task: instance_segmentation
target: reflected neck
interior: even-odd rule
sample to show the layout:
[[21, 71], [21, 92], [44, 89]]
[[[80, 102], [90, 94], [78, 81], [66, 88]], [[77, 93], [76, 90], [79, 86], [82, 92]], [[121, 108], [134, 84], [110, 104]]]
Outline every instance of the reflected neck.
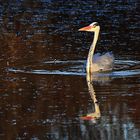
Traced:
[[93, 41], [90, 48], [88, 55], [87, 61], [87, 65], [86, 69], [87, 73], [91, 73], [91, 65], [94, 63], [92, 61], [95, 49], [98, 38], [100, 29], [100, 27], [98, 27], [94, 33], [94, 36]]

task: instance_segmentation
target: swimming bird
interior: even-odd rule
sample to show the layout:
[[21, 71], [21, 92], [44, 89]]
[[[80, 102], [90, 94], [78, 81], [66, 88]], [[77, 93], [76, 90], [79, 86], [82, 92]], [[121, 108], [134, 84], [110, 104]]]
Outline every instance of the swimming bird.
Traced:
[[94, 55], [95, 49], [99, 34], [100, 30], [100, 27], [98, 23], [96, 22], [94, 22], [89, 25], [85, 27], [79, 29], [79, 31], [83, 31], [94, 32], [94, 36], [93, 41], [90, 48], [88, 55], [86, 69], [87, 73], [91, 73], [99, 71], [109, 71], [113, 69], [114, 59], [114, 58], [113, 54], [108, 52], [102, 55], [99, 53], [98, 53]]

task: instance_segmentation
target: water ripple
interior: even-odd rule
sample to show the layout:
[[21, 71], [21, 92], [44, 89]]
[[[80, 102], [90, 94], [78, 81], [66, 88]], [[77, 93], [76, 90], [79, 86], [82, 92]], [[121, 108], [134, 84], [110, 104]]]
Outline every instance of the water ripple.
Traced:
[[[30, 71], [28, 67], [28, 71], [26, 68], [22, 69], [18, 68], [8, 68], [9, 73], [10, 72], [19, 73], [33, 74], [46, 75], [71, 75], [84, 76], [86, 75], [85, 66], [86, 65], [84, 65], [86, 61], [84, 60], [74, 60], [66, 61], [57, 60], [53, 61], [47, 61], [42, 63], [42, 65], [59, 65], [62, 67], [56, 70], [55, 70], [39, 69], [31, 68]], [[130, 77], [138, 75], [140, 75], [140, 66], [139, 68], [135, 66], [139, 66], [140, 62], [140, 61], [126, 60], [115, 60], [115, 67], [113, 71], [96, 73], [92, 74], [96, 77], [115, 77]], [[66, 65], [67, 63], [67, 67]]]

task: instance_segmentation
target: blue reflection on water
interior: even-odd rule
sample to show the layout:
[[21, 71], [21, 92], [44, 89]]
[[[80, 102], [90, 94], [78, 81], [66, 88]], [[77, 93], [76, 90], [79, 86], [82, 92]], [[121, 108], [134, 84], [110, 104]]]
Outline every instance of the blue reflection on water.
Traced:
[[[27, 69], [10, 68], [8, 70], [9, 72], [22, 73], [34, 74], [38, 74], [43, 75], [41, 74], [52, 75], [74, 75], [85, 76], [86, 74], [86, 72], [84, 68], [85, 60], [76, 60], [66, 61], [56, 60], [54, 61], [47, 61], [43, 63], [46, 64], [51, 64], [51, 66], [54, 65], [61, 65], [62, 69], [54, 70], [41, 69], [37, 69], [25, 70]], [[134, 69], [132, 68], [140, 64], [140, 61], [124, 60], [115, 60], [115, 67], [113, 71], [105, 72], [100, 72], [93, 73], [93, 76], [98, 77], [117, 77], [117, 78], [122, 77], [131, 77], [140, 74], [140, 68]], [[65, 64], [68, 64], [68, 66], [63, 68], [64, 63]]]

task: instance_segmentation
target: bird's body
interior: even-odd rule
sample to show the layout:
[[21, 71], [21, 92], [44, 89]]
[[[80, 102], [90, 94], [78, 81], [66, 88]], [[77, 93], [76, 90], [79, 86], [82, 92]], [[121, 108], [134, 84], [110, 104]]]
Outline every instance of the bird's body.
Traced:
[[88, 26], [82, 28], [78, 30], [81, 31], [83, 31], [94, 32], [94, 36], [92, 44], [89, 51], [87, 61], [87, 65], [86, 67], [87, 73], [91, 73], [99, 71], [108, 71], [113, 69], [114, 59], [113, 54], [111, 53], [106, 53], [102, 55], [98, 53], [94, 55], [94, 53], [95, 49], [99, 34], [100, 28], [100, 27], [97, 22], [94, 22]]
[[92, 59], [93, 62], [91, 66], [91, 72], [102, 71], [109, 71], [113, 69], [114, 61], [114, 57], [112, 53], [108, 52], [104, 54], [102, 54], [98, 53], [93, 56], [93, 61]]

